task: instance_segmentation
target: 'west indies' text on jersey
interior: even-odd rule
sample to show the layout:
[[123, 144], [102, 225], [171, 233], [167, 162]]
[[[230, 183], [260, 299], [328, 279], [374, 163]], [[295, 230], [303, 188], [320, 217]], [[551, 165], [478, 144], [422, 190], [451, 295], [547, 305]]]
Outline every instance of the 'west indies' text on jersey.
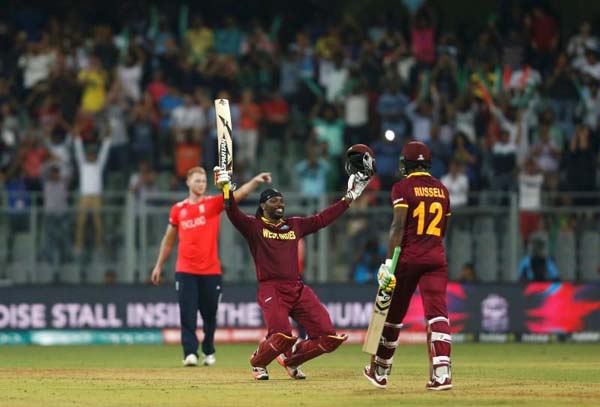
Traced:
[[178, 229], [178, 253], [176, 267], [176, 271], [194, 274], [205, 275], [221, 274], [221, 267], [218, 255], [218, 235], [220, 223], [220, 215], [223, 210], [224, 204], [223, 195], [206, 196], [197, 203], [191, 203], [187, 199], [172, 206], [169, 218], [169, 223]]
[[406, 207], [408, 211], [402, 242], [401, 262], [447, 266], [443, 242], [446, 227], [447, 218], [450, 214], [450, 203], [448, 190], [440, 181], [425, 172], [414, 172], [404, 179], [394, 184], [391, 195], [393, 207]]
[[344, 213], [350, 207], [345, 200], [341, 200], [317, 214], [309, 217], [291, 217], [283, 219], [273, 224], [263, 217], [249, 216], [241, 212], [235, 202], [231, 200], [230, 209], [227, 209], [227, 214], [234, 226], [240, 231], [247, 241], [255, 262], [257, 281], [262, 282], [271, 280], [290, 281], [298, 281], [300, 277], [298, 266], [298, 242], [302, 237], [315, 232], [331, 223]]

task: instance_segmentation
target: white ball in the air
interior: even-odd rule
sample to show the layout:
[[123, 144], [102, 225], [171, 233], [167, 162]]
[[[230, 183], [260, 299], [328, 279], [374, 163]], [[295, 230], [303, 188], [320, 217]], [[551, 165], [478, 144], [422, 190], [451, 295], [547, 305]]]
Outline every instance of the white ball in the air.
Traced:
[[393, 130], [389, 130], [389, 129], [385, 131], [384, 137], [389, 141], [393, 141], [395, 138], [395, 134]]

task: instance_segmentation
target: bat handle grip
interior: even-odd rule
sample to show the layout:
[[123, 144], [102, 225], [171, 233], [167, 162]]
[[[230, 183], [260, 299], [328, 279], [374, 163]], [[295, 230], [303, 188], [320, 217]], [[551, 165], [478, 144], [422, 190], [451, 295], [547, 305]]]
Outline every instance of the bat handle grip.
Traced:
[[395, 269], [399, 259], [401, 252], [401, 248], [398, 246], [394, 248], [394, 250], [392, 258], [392, 263], [390, 267], [390, 269], [392, 272], [393, 273]]
[[228, 183], [223, 186], [224, 204], [225, 208], [229, 209], [230, 207], [230, 187], [229, 183]]

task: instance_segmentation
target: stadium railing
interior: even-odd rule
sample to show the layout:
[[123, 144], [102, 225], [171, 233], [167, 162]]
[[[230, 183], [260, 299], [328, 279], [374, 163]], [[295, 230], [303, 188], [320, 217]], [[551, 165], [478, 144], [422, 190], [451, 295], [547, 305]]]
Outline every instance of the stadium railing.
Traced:
[[[147, 281], [156, 258], [172, 204], [186, 197], [185, 193], [164, 192], [136, 195], [125, 192], [105, 192], [99, 212], [102, 225], [101, 244], [96, 244], [93, 218], [88, 215], [84, 227], [83, 246], [75, 247], [75, 229], [79, 210], [77, 193], [70, 196], [68, 207], [61, 213], [46, 213], [40, 194], [31, 194], [27, 205], [12, 209], [5, 193], [0, 208], [0, 282], [6, 284], [35, 284], [68, 283], [72, 284], [143, 283]], [[470, 193], [468, 206], [453, 208], [450, 226], [445, 240], [451, 279], [458, 279], [464, 263], [472, 263], [481, 282], [513, 282], [519, 280], [518, 262], [530, 249], [521, 234], [517, 193]], [[388, 193], [376, 193], [370, 195], [332, 225], [303, 240], [303, 277], [309, 282], [328, 282], [367, 281], [372, 275], [385, 253], [391, 216]], [[544, 253], [555, 260], [561, 279], [571, 281], [591, 281], [600, 278], [600, 206], [600, 193], [562, 193], [544, 195], [539, 211], [539, 227], [528, 237], [544, 243]], [[227, 256], [221, 256], [225, 281], [250, 282], [255, 280], [253, 262], [243, 239], [223, 215], [219, 245], [227, 250]], [[307, 215], [315, 213], [337, 198], [339, 194], [324, 195], [315, 200], [297, 193], [286, 193], [287, 215]], [[241, 206], [247, 213], [255, 213], [258, 196], [253, 194]], [[165, 278], [172, 281], [176, 255], [175, 251], [165, 266]], [[367, 272], [361, 278], [357, 269]]]

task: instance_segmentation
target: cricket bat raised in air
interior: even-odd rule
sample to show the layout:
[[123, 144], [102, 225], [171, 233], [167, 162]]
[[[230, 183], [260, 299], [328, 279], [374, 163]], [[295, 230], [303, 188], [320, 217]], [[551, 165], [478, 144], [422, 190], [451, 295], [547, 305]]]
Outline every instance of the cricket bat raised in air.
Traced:
[[[378, 288], [373, 310], [370, 320], [367, 333], [362, 348], [363, 352], [373, 355], [377, 354], [377, 351], [384, 326], [389, 310], [391, 304], [393, 292], [386, 292], [384, 289]], [[390, 271], [394, 272], [400, 255], [400, 246], [394, 249]]]
[[[229, 102], [227, 99], [215, 99], [215, 109], [217, 129], [217, 138], [218, 164], [221, 169], [225, 169], [231, 175], [233, 171], [233, 156], [232, 133], [232, 129], [231, 116]], [[229, 184], [224, 186], [223, 191], [225, 208], [229, 208], [230, 189]]]

